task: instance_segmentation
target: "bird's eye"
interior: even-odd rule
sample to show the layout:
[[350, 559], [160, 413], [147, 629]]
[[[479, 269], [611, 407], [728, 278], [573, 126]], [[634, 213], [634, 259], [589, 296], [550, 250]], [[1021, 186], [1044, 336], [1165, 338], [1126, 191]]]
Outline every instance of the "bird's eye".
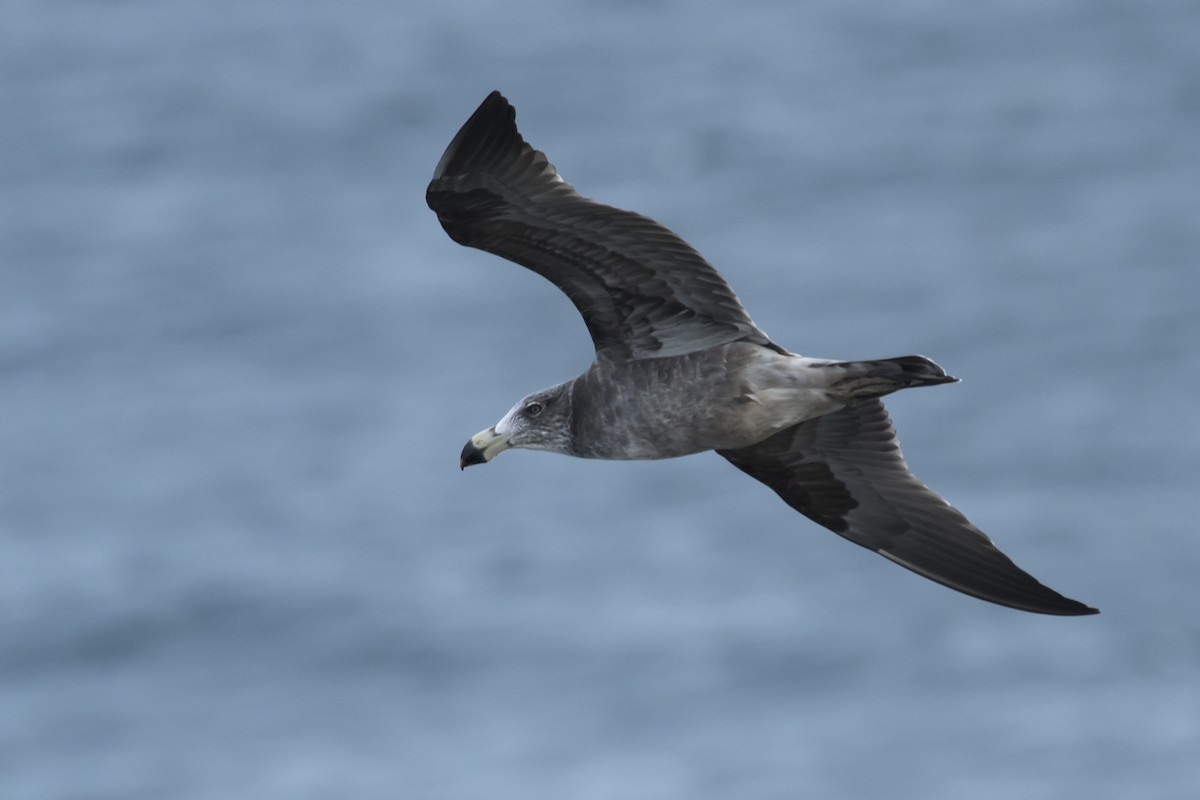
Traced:
[[543, 410], [543, 405], [539, 402], [534, 401], [527, 404], [524, 408], [525, 415], [532, 418], [540, 415]]

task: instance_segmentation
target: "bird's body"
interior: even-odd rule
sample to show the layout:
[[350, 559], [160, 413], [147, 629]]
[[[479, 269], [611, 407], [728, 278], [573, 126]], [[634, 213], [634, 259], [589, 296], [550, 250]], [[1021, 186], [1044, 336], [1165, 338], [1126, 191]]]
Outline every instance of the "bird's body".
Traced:
[[454, 241], [500, 255], [542, 274], [566, 293], [583, 316], [596, 348], [596, 360], [581, 376], [522, 398], [496, 425], [473, 436], [463, 451], [462, 466], [486, 462], [510, 446], [602, 459], [664, 459], [713, 450], [775, 491], [789, 505], [825, 527], [922, 575], [976, 597], [1023, 610], [1066, 616], [1096, 612], [1043, 586], [994, 547], [992, 541], [908, 471], [880, 397], [904, 388], [955, 382], [937, 364], [919, 355], [867, 361], [834, 361], [799, 356], [771, 341], [753, 322], [725, 280], [688, 244], [655, 221], [583, 198], [517, 133], [513, 108], [494, 91], [456, 135], [437, 166], [426, 200]]
[[[623, 459], [671, 458], [705, 451], [751, 444], [809, 416], [820, 415], [829, 405], [820, 370], [804, 368], [800, 357], [782, 355], [755, 344], [736, 342], [717, 346], [713, 351], [626, 362], [599, 361], [573, 382], [572, 403], [589, 411], [573, 417], [574, 454], [590, 458]], [[693, 388], [686, 397], [673, 390], [677, 385]], [[794, 362], [795, 369], [787, 369], [788, 362]]]
[[[891, 362], [835, 362], [808, 358], [747, 342], [733, 342], [696, 353], [630, 361], [599, 360], [562, 389], [572, 409], [570, 447], [560, 452], [578, 457], [627, 460], [672, 458], [712, 450], [747, 447], [793, 425], [836, 411], [863, 393], [876, 396], [901, 388], [905, 374]], [[953, 382], [938, 369], [920, 380], [930, 383]], [[675, 387], [689, 386], [688, 394], [680, 394]]]

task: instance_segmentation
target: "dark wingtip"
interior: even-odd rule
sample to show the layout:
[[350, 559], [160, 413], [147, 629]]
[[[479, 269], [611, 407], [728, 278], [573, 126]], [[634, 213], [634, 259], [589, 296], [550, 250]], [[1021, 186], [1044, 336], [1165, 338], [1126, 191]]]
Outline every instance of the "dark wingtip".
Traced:
[[1018, 609], [1042, 614], [1062, 616], [1081, 616], [1094, 615], [1100, 613], [1098, 609], [1064, 596], [1037, 582], [1036, 587], [1038, 591], [1034, 597], [1011, 602], [1006, 598], [994, 598], [977, 594], [980, 598]]
[[426, 204], [436, 213], [444, 229], [453, 240], [466, 246], [477, 246], [474, 238], [483, 222], [516, 197], [524, 201], [547, 192], [568, 192], [572, 189], [560, 179], [545, 154], [532, 148], [521, 136], [516, 125], [516, 110], [500, 92], [494, 90], [484, 100], [454, 136], [439, 161], [426, 191]]
[[1024, 610], [1053, 615], [1068, 616], [1082, 616], [1098, 614], [1100, 609], [1091, 607], [1079, 601], [1067, 597], [1040, 583], [1026, 573], [1024, 574], [1035, 584], [1036, 593], [1031, 597], [1033, 601]]
[[1035, 605], [1027, 606], [1003, 603], [1000, 604], [1035, 613], [1060, 616], [1085, 616], [1099, 614], [1099, 609], [1091, 607], [1069, 598], [1062, 597], [1060, 602], [1049, 605]]
[[515, 134], [515, 109], [498, 90], [493, 90], [483, 101], [459, 130], [445, 150], [434, 171], [433, 180], [449, 175], [459, 174], [467, 169], [467, 164], [459, 162], [458, 156], [465, 142], [471, 142], [471, 146], [465, 148], [464, 157], [469, 161], [483, 145], [489, 135], [493, 136], [492, 131], [511, 128]]

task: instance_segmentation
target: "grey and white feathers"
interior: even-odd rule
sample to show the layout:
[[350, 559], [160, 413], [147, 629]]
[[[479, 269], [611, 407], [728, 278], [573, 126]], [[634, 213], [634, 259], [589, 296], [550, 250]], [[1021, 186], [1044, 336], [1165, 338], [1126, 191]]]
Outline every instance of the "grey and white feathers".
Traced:
[[587, 200], [561, 179], [544, 154], [530, 147], [517, 132], [514, 108], [494, 91], [462, 127], [442, 156], [427, 191], [427, 201], [452, 239], [523, 265], [553, 282], [570, 298], [582, 316], [595, 346], [595, 361], [580, 377], [524, 397], [495, 425], [473, 436], [462, 451], [461, 466], [483, 463], [509, 447], [526, 447], [590, 458], [655, 459], [713, 450], [776, 492], [785, 502], [822, 526], [921, 575], [975, 597], [1022, 610], [1057, 615], [1093, 614], [1096, 610], [1053, 591], [1016, 566], [988, 537], [908, 471], [887, 413], [878, 398], [904, 388], [954, 382], [939, 366], [920, 355], [850, 362], [800, 357], [775, 344], [755, 325], [723, 277], [683, 240], [651, 219]]

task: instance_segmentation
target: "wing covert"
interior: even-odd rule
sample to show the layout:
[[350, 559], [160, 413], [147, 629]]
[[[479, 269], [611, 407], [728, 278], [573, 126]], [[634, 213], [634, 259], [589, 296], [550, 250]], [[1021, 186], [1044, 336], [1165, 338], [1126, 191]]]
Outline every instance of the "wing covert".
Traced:
[[817, 523], [925, 577], [974, 597], [1022, 610], [1055, 615], [1097, 614], [1096, 610], [1065, 597], [1037, 581], [1002, 553], [984, 533], [913, 475], [905, 464], [890, 419], [881, 401], [865, 400], [834, 413], [798, 424], [750, 447], [718, 452], [738, 468], [770, 487], [788, 504]]
[[460, 244], [488, 251], [528, 268], [550, 280], [568, 296], [583, 317], [599, 356], [634, 359], [678, 355], [741, 339], [768, 343], [723, 278], [687, 242], [649, 218], [587, 200], [561, 179], [544, 154], [528, 145], [516, 129], [514, 108], [497, 92], [492, 92], [456, 135], [438, 164], [425, 197], [449, 236]]

